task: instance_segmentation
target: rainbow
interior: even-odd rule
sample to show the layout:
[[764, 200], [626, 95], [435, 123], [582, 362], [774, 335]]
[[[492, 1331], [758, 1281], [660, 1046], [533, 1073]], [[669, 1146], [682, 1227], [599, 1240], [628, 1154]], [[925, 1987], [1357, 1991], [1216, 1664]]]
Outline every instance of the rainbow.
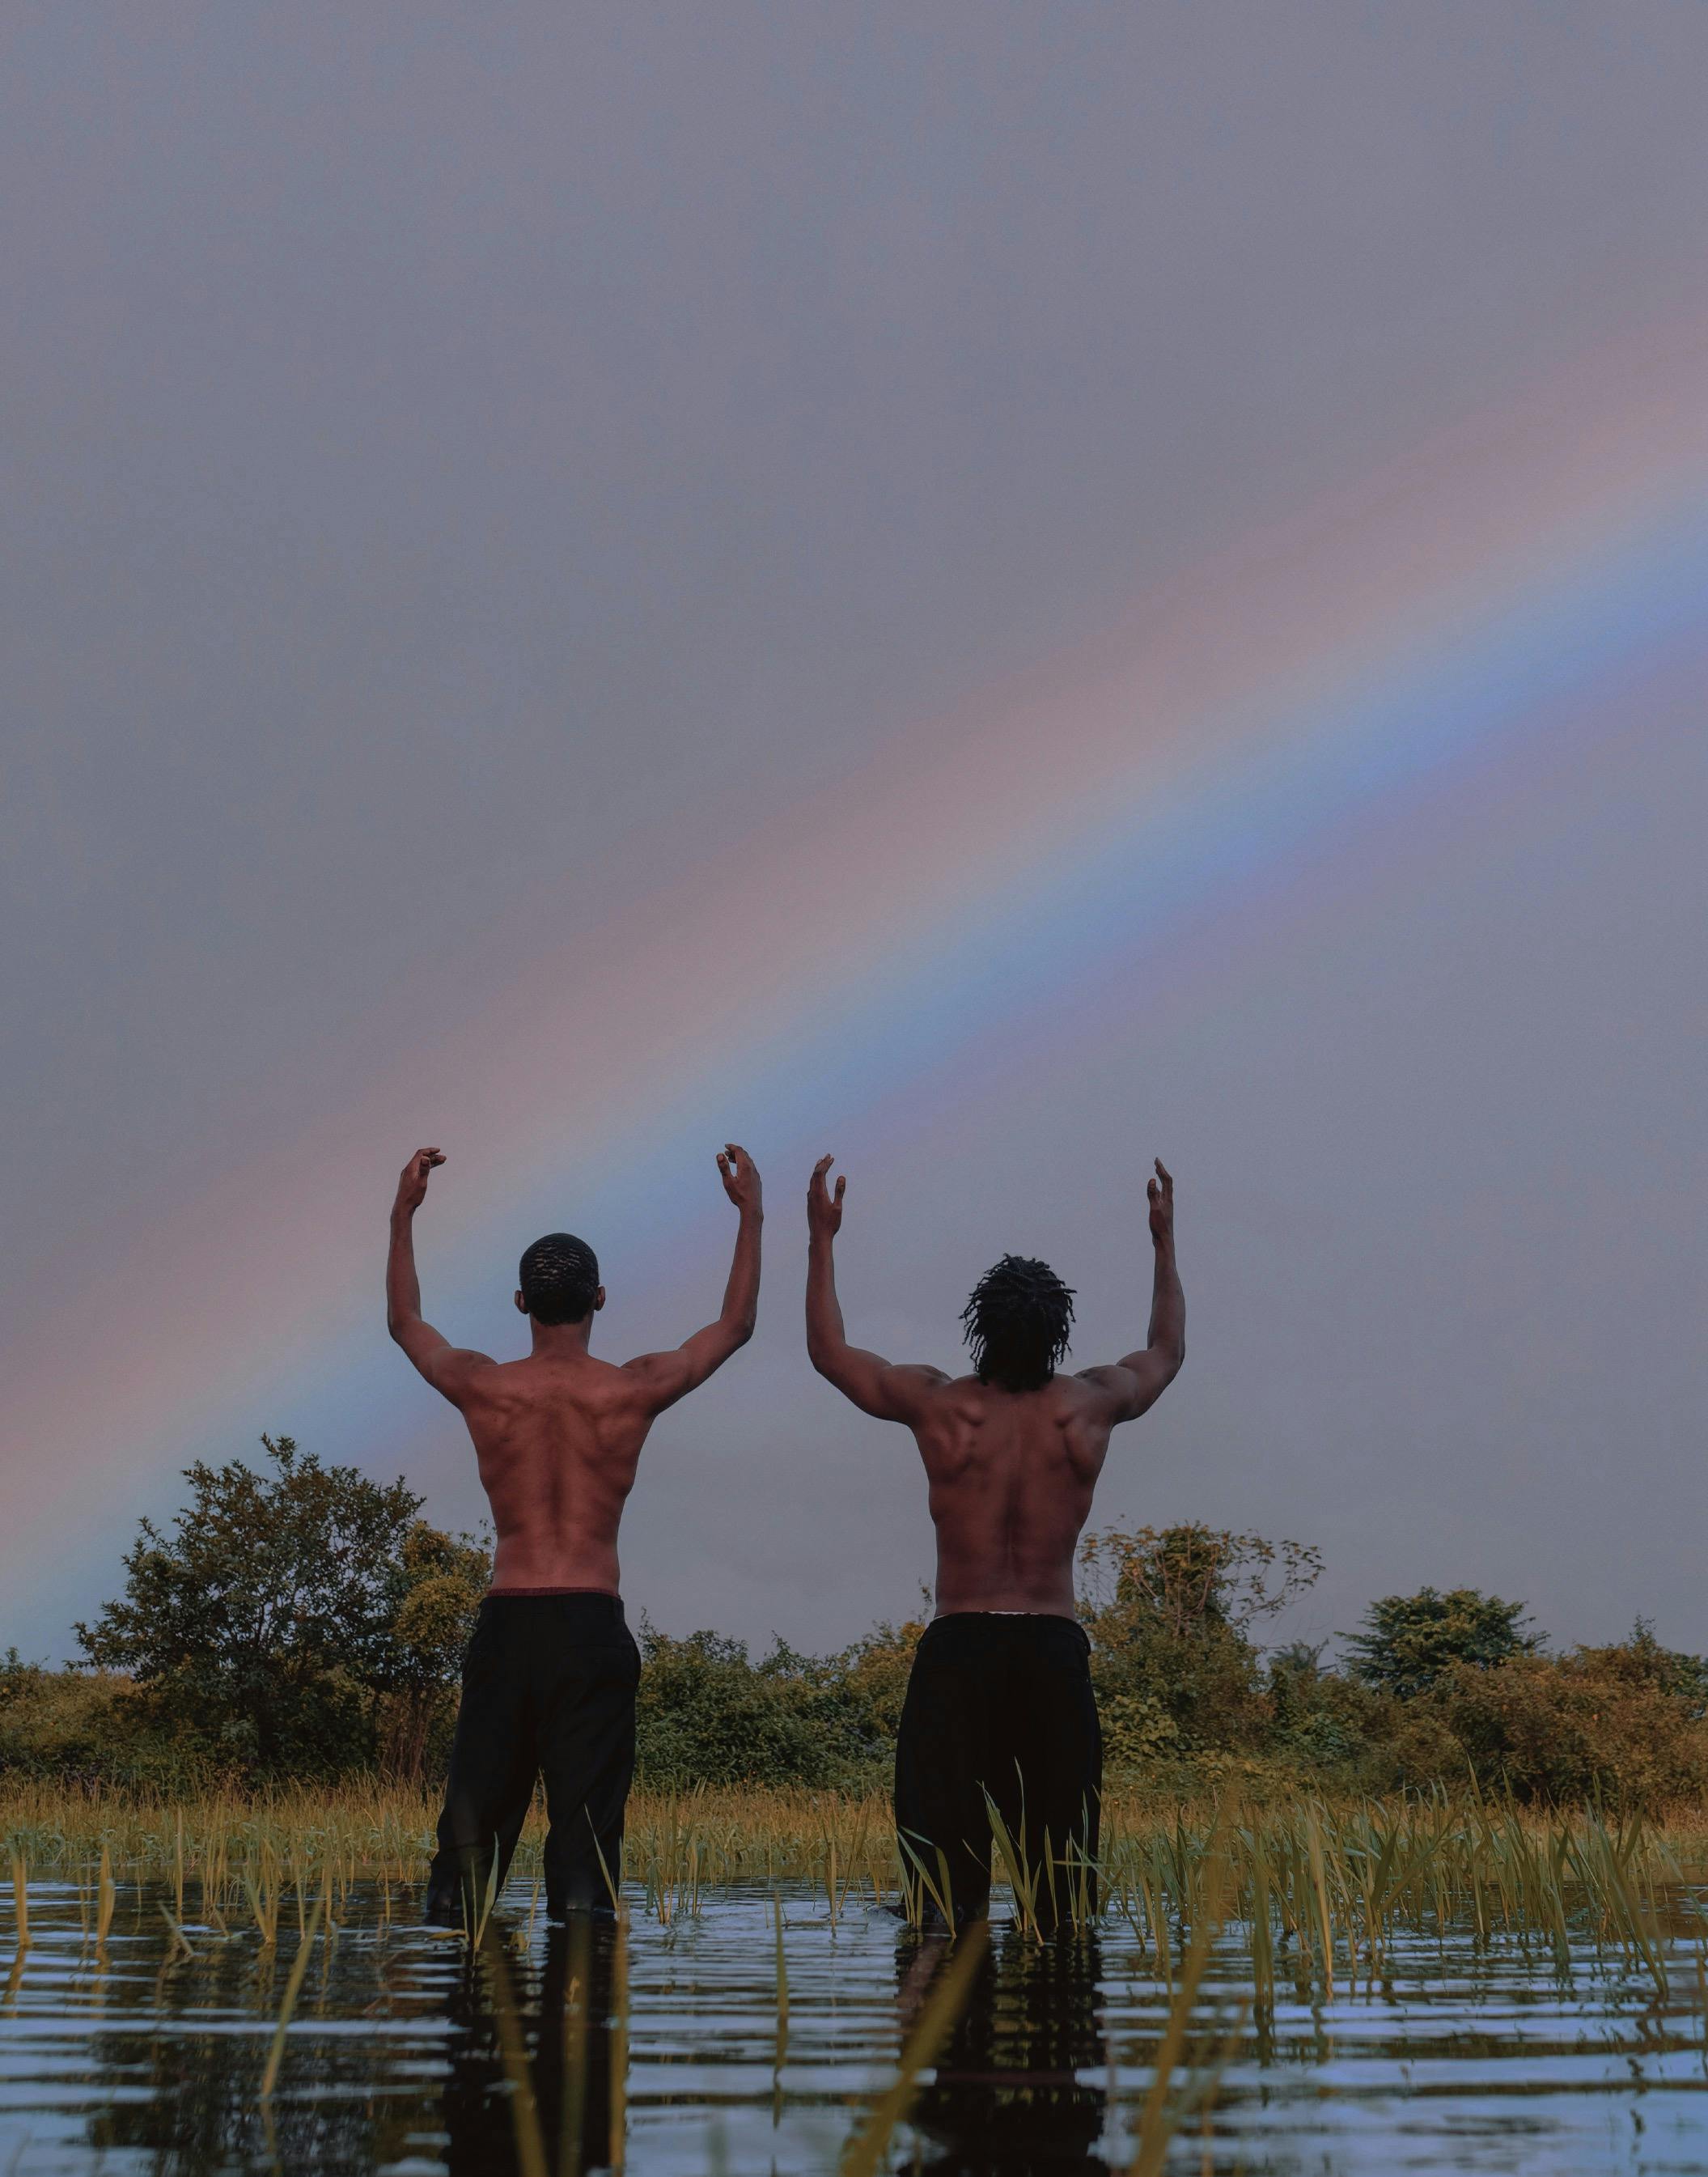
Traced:
[[150, 1241], [143, 1303], [135, 1264], [118, 1263], [85, 1302], [126, 1329], [99, 1381], [75, 1367], [75, 1326], [35, 1325], [14, 1367], [13, 1577], [78, 1528], [79, 1505], [117, 1476], [164, 1479], [199, 1443], [247, 1442], [268, 1414], [323, 1409], [389, 1440], [396, 1378], [376, 1329], [377, 1238], [389, 1176], [417, 1138], [445, 1141], [467, 1187], [440, 1182], [433, 1206], [434, 1259], [457, 1263], [445, 1314], [506, 1277], [525, 1200], [574, 1198], [592, 1228], [623, 1230], [626, 1275], [680, 1214], [683, 1161], [737, 1127], [757, 1152], [951, 1072], [998, 1023], [1012, 1037], [1093, 979], [1166, 958], [1205, 916], [1259, 915], [1280, 874], [1488, 760], [1569, 732], [1607, 731], [1651, 675], [1703, 653], [1708, 550], [1708, 325], [1693, 319], [1635, 335], [1450, 432], [1144, 597], [1099, 645], [870, 749], [861, 765], [719, 860], [680, 858], [638, 906], [571, 947], [543, 953], [477, 1014], [426, 1036], [329, 1129], [269, 1158], [285, 1180], [258, 1202], [252, 1174], [226, 1173]]

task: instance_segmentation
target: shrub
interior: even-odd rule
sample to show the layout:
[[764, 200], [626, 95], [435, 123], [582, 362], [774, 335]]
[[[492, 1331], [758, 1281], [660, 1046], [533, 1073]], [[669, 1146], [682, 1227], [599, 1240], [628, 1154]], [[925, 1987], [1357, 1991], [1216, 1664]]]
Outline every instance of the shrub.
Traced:
[[22, 1661], [14, 1647], [0, 1661], [0, 1772], [88, 1787], [194, 1785], [207, 1770], [152, 1727], [152, 1720], [128, 1678], [102, 1672], [54, 1671]]
[[249, 1776], [331, 1778], [374, 1765], [383, 1720], [397, 1760], [418, 1771], [438, 1699], [450, 1686], [484, 1573], [485, 1554], [473, 1543], [442, 1536], [416, 1518], [422, 1501], [402, 1481], [382, 1487], [348, 1467], [327, 1468], [286, 1437], [263, 1439], [274, 1470], [266, 1476], [234, 1460], [216, 1470], [199, 1462], [187, 1470], [192, 1501], [166, 1535], [145, 1519], [125, 1560], [125, 1592], [76, 1633], [85, 1656], [98, 1668], [131, 1676], [152, 1728], [216, 1765]]
[[1435, 1704], [1482, 1781], [1531, 1801], [1597, 1800], [1619, 1809], [1650, 1808], [1708, 1794], [1708, 1730], [1696, 1684], [1680, 1686], [1667, 1666], [1694, 1658], [1672, 1658], [1650, 1643], [1578, 1649], [1564, 1657], [1519, 1655], [1491, 1669], [1459, 1663], [1439, 1689]]
[[1274, 1721], [1271, 1749], [1293, 1768], [1305, 1771], [1326, 1771], [1348, 1784], [1379, 1786], [1386, 1780], [1387, 1761], [1377, 1750], [1384, 1734], [1386, 1702], [1381, 1695], [1322, 1666], [1322, 1647], [1296, 1642], [1272, 1655], [1268, 1662], [1268, 1683]]
[[389, 1647], [378, 1674], [374, 1737], [380, 1771], [404, 1781], [416, 1781], [445, 1769], [455, 1719], [462, 1659], [490, 1574], [489, 1552], [467, 1537], [452, 1537], [417, 1518], [405, 1534], [397, 1569], [389, 1630]]
[[1088, 1594], [1080, 1612], [1094, 1642], [1092, 1673], [1106, 1723], [1106, 1760], [1112, 1775], [1142, 1769], [1165, 1755], [1255, 1749], [1265, 1743], [1275, 1711], [1248, 1628], [1254, 1619], [1278, 1610], [1315, 1580], [1321, 1562], [1314, 1549], [1194, 1525], [1089, 1536], [1080, 1553]]
[[[1251, 1629], [1317, 1578], [1315, 1550], [1186, 1524], [1091, 1536], [1080, 1549], [1087, 1626], [1110, 1781], [1188, 1793], [1238, 1772], [1243, 1790], [1319, 1785], [1377, 1792], [1467, 1781], [1540, 1800], [1593, 1800], [1623, 1809], [1708, 1796], [1708, 1661], [1664, 1649], [1642, 1620], [1626, 1642], [1548, 1657], [1526, 1629], [1522, 1606], [1466, 1589], [1384, 1598], [1369, 1608], [1347, 1674], [1324, 1667], [1321, 1649], [1296, 1643], [1262, 1659]], [[102, 1787], [324, 1779], [372, 1768], [410, 1781], [442, 1775], [454, 1722], [460, 1659], [489, 1569], [484, 1548], [423, 1522], [413, 1492], [319, 1463], [285, 1438], [265, 1440], [272, 1471], [193, 1466], [190, 1504], [165, 1535], [146, 1520], [125, 1561], [125, 1592], [79, 1633], [91, 1667], [50, 1672], [8, 1655], [0, 1664], [0, 1771]], [[706, 1784], [886, 1791], [920, 1620], [879, 1626], [839, 1653], [813, 1657], [777, 1642], [757, 1661], [744, 1644], [707, 1630], [672, 1640], [642, 1619], [637, 1750], [639, 1781], [667, 1792]]]
[[885, 1782], [893, 1741], [868, 1687], [860, 1684], [839, 1657], [822, 1660], [800, 1656], [781, 1642], [756, 1666], [743, 1643], [706, 1630], [675, 1640], [642, 1619], [641, 1642], [644, 1665], [637, 1706], [637, 1775], [651, 1788], [686, 1789], [699, 1784], [754, 1784], [868, 1788]]
[[1524, 1632], [1524, 1604], [1507, 1602], [1473, 1589], [1459, 1589], [1443, 1593], [1428, 1585], [1410, 1596], [1390, 1596], [1370, 1604], [1364, 1615], [1365, 1631], [1348, 1638], [1351, 1667], [1357, 1678], [1404, 1700], [1417, 1698], [1456, 1667], [1490, 1667], [1538, 1648], [1538, 1639]]

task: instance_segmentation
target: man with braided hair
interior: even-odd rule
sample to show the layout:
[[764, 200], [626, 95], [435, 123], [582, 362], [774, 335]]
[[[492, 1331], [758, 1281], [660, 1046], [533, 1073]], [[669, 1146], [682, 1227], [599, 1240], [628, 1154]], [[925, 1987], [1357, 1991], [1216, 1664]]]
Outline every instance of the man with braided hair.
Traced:
[[1073, 1319], [1073, 1293], [1042, 1261], [1007, 1254], [976, 1286], [963, 1317], [974, 1372], [955, 1378], [932, 1367], [895, 1364], [848, 1343], [835, 1289], [832, 1244], [841, 1224], [846, 1181], [827, 1187], [828, 1155], [814, 1167], [808, 1193], [808, 1345], [813, 1366], [867, 1414], [911, 1427], [924, 1463], [937, 1540], [935, 1612], [916, 1654], [899, 1731], [895, 1784], [895, 1819], [905, 1858], [938, 1909], [960, 1922], [984, 1915], [990, 1889], [993, 1808], [1038, 1877], [1038, 1918], [1049, 1927], [1082, 1885], [1096, 1849], [1101, 1754], [1086, 1636], [1075, 1615], [1073, 1559], [1115, 1426], [1145, 1413], [1179, 1372], [1184, 1356], [1184, 1301], [1175, 1260], [1172, 1178], [1159, 1159], [1147, 1187], [1155, 1277], [1147, 1343], [1112, 1365], [1059, 1375]]
[[677, 1348], [615, 1366], [590, 1354], [591, 1323], [607, 1299], [592, 1248], [569, 1233], [550, 1233], [522, 1255], [514, 1305], [530, 1322], [531, 1353], [509, 1362], [455, 1347], [422, 1319], [412, 1241], [413, 1218], [444, 1154], [436, 1147], [416, 1151], [402, 1171], [393, 1209], [387, 1284], [389, 1329], [422, 1376], [464, 1414], [497, 1535], [492, 1579], [465, 1661], [462, 1696], [426, 1909], [430, 1922], [458, 1926], [476, 1915], [494, 1869], [502, 1883], [541, 1772], [551, 1825], [543, 1857], [549, 1915], [604, 1906], [619, 1874], [624, 1808], [634, 1768], [639, 1656], [618, 1597], [617, 1530], [641, 1449], [655, 1416], [704, 1381], [753, 1334], [760, 1271], [761, 1181], [746, 1151], [732, 1143], [716, 1158], [726, 1192], [740, 1213], [732, 1264], [719, 1317]]

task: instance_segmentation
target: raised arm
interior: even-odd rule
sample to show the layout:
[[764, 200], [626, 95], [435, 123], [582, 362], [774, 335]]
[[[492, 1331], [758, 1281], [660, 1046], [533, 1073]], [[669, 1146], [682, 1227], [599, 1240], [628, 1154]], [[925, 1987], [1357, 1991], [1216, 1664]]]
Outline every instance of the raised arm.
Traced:
[[1175, 1258], [1173, 1177], [1158, 1159], [1146, 1190], [1154, 1255], [1153, 1298], [1145, 1347], [1125, 1355], [1114, 1367], [1095, 1367], [1082, 1372], [1083, 1379], [1106, 1391], [1113, 1401], [1115, 1421], [1134, 1419], [1150, 1407], [1179, 1372], [1184, 1359], [1185, 1301]]
[[941, 1371], [928, 1367], [892, 1364], [876, 1354], [848, 1344], [835, 1288], [833, 1245], [841, 1219], [846, 1179], [838, 1176], [833, 1197], [825, 1179], [833, 1159], [826, 1155], [814, 1168], [808, 1191], [809, 1244], [806, 1315], [808, 1354], [814, 1368], [863, 1410], [875, 1417], [911, 1424], [918, 1417], [927, 1395], [948, 1379]]
[[729, 1143], [716, 1159], [726, 1192], [740, 1214], [732, 1267], [719, 1317], [672, 1350], [641, 1356], [626, 1364], [626, 1370], [641, 1380], [654, 1410], [662, 1410], [703, 1383], [752, 1336], [755, 1326], [761, 1265], [762, 1189], [760, 1177], [746, 1150]]
[[413, 1253], [413, 1217], [425, 1198], [430, 1172], [447, 1160], [442, 1150], [432, 1147], [416, 1151], [402, 1170], [392, 1210], [387, 1273], [387, 1318], [389, 1332], [424, 1378], [454, 1404], [460, 1403], [471, 1376], [479, 1369], [494, 1365], [487, 1356], [471, 1350], [455, 1348], [422, 1317], [419, 1283]]

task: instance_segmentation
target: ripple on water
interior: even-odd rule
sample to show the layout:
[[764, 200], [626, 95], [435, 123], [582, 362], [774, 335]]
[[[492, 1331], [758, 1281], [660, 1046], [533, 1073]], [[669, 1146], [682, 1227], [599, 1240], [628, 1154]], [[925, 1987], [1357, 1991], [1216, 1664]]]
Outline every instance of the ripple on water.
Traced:
[[[86, 1937], [71, 1885], [32, 1889], [33, 1943], [0, 2011], [0, 2171], [18, 2177], [60, 2171], [383, 2170], [395, 2174], [513, 2168], [514, 2115], [488, 1974], [470, 1969], [460, 1947], [396, 1922], [366, 1886], [351, 1891], [339, 1929], [310, 1954], [276, 2096], [264, 2107], [258, 2090], [296, 1936], [294, 1910], [274, 1953], [249, 1932], [192, 1929], [187, 1960], [160, 1912], [167, 1892], [128, 1887], [104, 1950]], [[1378, 1980], [1338, 1986], [1330, 2001], [1281, 1979], [1272, 2019], [1238, 2021], [1250, 1985], [1232, 1935], [1220, 1946], [1202, 1994], [1204, 2031], [1233, 2034], [1210, 2112], [1176, 2148], [1180, 2167], [1266, 2177], [1363, 2177], [1371, 2172], [1491, 2172], [1506, 2177], [1708, 2171], [1708, 2041], [1693, 1945], [1678, 1942], [1669, 1997], [1583, 1942], [1562, 1975], [1548, 1951], [1513, 1941], [1399, 1940]], [[783, 1889], [789, 2020], [779, 2032], [772, 1893], [738, 1889], [707, 1897], [701, 1914], [665, 1929], [637, 1917], [630, 1941], [627, 2061], [616, 2076], [610, 1937], [579, 1954], [565, 1933], [529, 1923], [530, 1889], [518, 1883], [506, 1901], [512, 1981], [530, 2050], [530, 2078], [553, 2169], [579, 2141], [582, 2170], [607, 2167], [615, 2118], [635, 2176], [832, 2170], [862, 2101], [889, 2082], [910, 2009], [934, 1962], [886, 1912], [849, 1907], [832, 1925], [820, 1891]], [[998, 1927], [991, 1955], [895, 2142], [895, 2167], [941, 2171], [1096, 2170], [1125, 2164], [1169, 1997], [1131, 1929], [1110, 1924], [1092, 1939], [1039, 1948]]]

